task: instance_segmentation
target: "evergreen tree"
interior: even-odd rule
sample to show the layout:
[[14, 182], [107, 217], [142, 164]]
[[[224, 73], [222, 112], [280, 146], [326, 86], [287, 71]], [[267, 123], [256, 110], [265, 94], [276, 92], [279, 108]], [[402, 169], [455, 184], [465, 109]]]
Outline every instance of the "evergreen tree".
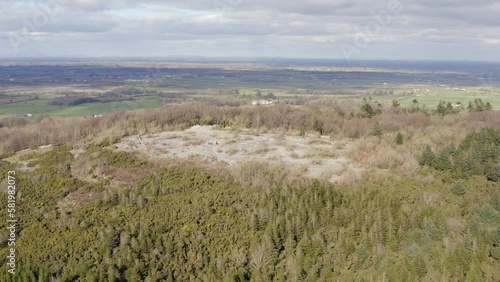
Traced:
[[444, 116], [446, 114], [446, 110], [445, 103], [444, 101], [440, 101], [437, 106], [436, 113], [437, 111], [437, 114]]
[[400, 133], [398, 133], [396, 137], [395, 142], [398, 145], [403, 145], [404, 141], [404, 138], [402, 134]]
[[395, 109], [400, 107], [400, 104], [395, 98], [392, 102], [392, 107], [395, 108]]
[[483, 281], [482, 277], [481, 276], [481, 271], [479, 266], [475, 262], [471, 264], [465, 278], [465, 281], [472, 282], [479, 282]]
[[473, 102], [469, 102], [468, 106], [467, 107], [468, 110], [472, 112], [473, 110], [474, 112], [474, 107], [472, 103]]
[[421, 165], [426, 165], [431, 167], [435, 167], [436, 161], [436, 156], [429, 145], [427, 145], [424, 150], [422, 154], [419, 159], [420, 166]]
[[491, 249], [490, 250], [490, 254], [494, 259], [499, 260], [500, 260], [500, 228], [497, 228], [493, 238], [493, 245]]
[[375, 136], [379, 138], [383, 137], [382, 136], [382, 130], [379, 123], [377, 121], [371, 133], [371, 135]]
[[452, 189], [452, 192], [456, 195], [460, 195], [458, 196], [464, 195], [466, 191], [464, 186], [462, 182], [458, 181], [459, 182], [456, 182]]
[[421, 278], [422, 278], [427, 274], [428, 270], [425, 262], [421, 255], [415, 261], [415, 266], [416, 274]]
[[492, 198], [490, 202], [490, 203], [493, 207], [494, 208], [498, 211], [500, 212], [500, 192], [497, 192]]
[[494, 169], [488, 176], [488, 180], [496, 182], [500, 182], [500, 163], [497, 163], [494, 168]]
[[367, 117], [370, 118], [374, 116], [375, 115], [375, 111], [370, 103], [367, 102], [363, 104], [361, 108], [363, 117]]

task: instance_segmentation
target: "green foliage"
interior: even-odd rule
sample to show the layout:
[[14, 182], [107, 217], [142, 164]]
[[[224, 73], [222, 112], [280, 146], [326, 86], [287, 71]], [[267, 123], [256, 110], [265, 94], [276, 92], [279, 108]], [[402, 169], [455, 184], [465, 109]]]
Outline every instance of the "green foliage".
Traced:
[[403, 145], [404, 141], [404, 137], [403, 134], [402, 134], [399, 132], [396, 137], [395, 139], [395, 143], [398, 145]]
[[443, 116], [450, 114], [455, 114], [459, 112], [460, 112], [460, 108], [455, 108], [451, 102], [440, 101], [437, 106], [436, 111], [437, 114]]
[[399, 108], [400, 106], [400, 102], [399, 104], [398, 100], [394, 99], [392, 101], [392, 107], [395, 108]]
[[419, 246], [415, 243], [411, 244], [408, 251], [408, 256], [411, 260], [412, 259], [416, 257], [420, 254], [421, 251]]
[[468, 134], [467, 136], [457, 148], [451, 145], [436, 153], [433, 152], [429, 146], [426, 147], [419, 159], [420, 164], [432, 167], [439, 171], [450, 172], [454, 178], [467, 178], [476, 175], [480, 175], [487, 176], [489, 180], [496, 181], [500, 175], [500, 167], [498, 164], [500, 161], [500, 130], [489, 128], [485, 128], [480, 131]]
[[496, 247], [500, 247], [500, 228], [497, 228], [497, 229], [493, 238], [493, 246]]
[[454, 152], [454, 148], [451, 146], [443, 150], [436, 155], [435, 164], [435, 168], [438, 170], [445, 171], [453, 169], [452, 156]]
[[490, 203], [494, 209], [496, 209], [499, 213], [500, 211], [500, 192], [498, 192], [494, 194], [490, 202]]
[[361, 266], [365, 263], [366, 260], [369, 256], [369, 254], [364, 245], [359, 245], [356, 252], [357, 253], [357, 257], [358, 265]]
[[428, 270], [425, 262], [421, 256], [419, 256], [415, 261], [415, 266], [416, 272], [418, 276], [418, 277], [422, 278], [423, 277], [427, 274]]
[[490, 255], [497, 260], [500, 260], [500, 228], [497, 228], [493, 238], [493, 245], [491, 249], [490, 250]]
[[477, 213], [481, 222], [484, 223], [489, 223], [493, 224], [496, 223], [500, 223], [500, 213], [495, 210], [491, 205], [487, 204], [483, 205], [477, 212]]
[[476, 263], [472, 263], [466, 275], [465, 281], [476, 282], [484, 281], [483, 280], [481, 276], [481, 270]]
[[417, 99], [413, 99], [412, 103], [409, 108], [405, 109], [405, 112], [410, 113], [422, 113], [426, 115], [429, 115], [429, 111], [425, 108], [425, 105], [421, 106]]
[[[19, 281], [307, 281], [368, 281], [372, 278], [398, 280], [400, 275], [407, 281], [425, 280], [430, 274], [443, 275], [456, 272], [457, 279], [464, 280], [466, 275], [477, 275], [475, 263], [486, 269], [483, 280], [494, 265], [486, 258], [496, 254], [499, 241], [490, 230], [499, 224], [496, 197], [484, 197], [467, 182], [468, 192], [464, 197], [476, 197], [464, 211], [453, 201], [442, 201], [429, 205], [422, 196], [423, 192], [449, 191], [453, 185], [438, 183], [436, 187], [404, 178], [386, 179], [382, 182], [364, 181], [347, 187], [305, 179], [289, 179], [286, 170], [265, 168], [265, 173], [250, 174], [243, 169], [255, 169], [246, 165], [235, 176], [179, 163], [158, 166], [141, 160], [132, 154], [92, 147], [74, 159], [69, 148], [60, 146], [30, 161], [37, 164], [36, 170], [24, 172], [19, 180], [22, 191], [20, 216], [19, 253], [23, 260], [19, 265]], [[74, 175], [75, 162], [90, 156], [103, 161], [107, 167], [101, 181], [76, 179]], [[79, 194], [85, 195], [78, 200], [85, 200], [89, 193], [98, 193], [99, 197], [68, 212], [61, 209], [62, 203]], [[463, 230], [449, 230], [446, 219], [461, 213], [470, 220]], [[463, 235], [471, 244], [451, 244], [443, 253], [443, 241], [458, 237], [457, 242], [462, 240]], [[119, 182], [118, 172], [136, 174], [137, 179], [129, 183]], [[245, 182], [237, 178], [248, 174], [259, 180]], [[6, 257], [8, 250], [4, 243], [0, 248], [0, 257]], [[0, 273], [0, 281], [10, 281], [6, 273]], [[7, 169], [8, 163], [0, 163], [0, 170]], [[477, 185], [486, 185], [484, 178]]]
[[365, 97], [363, 100], [363, 104], [361, 107], [361, 112], [360, 117], [370, 118], [377, 115], [382, 114], [382, 107], [380, 103], [374, 102], [372, 101], [371, 97], [367, 100]]
[[381, 138], [383, 133], [379, 123], [377, 122], [376, 121], [374, 128], [372, 130], [371, 135], [376, 136], [376, 137]]
[[97, 159], [104, 163], [105, 163], [111, 167], [128, 168], [143, 168], [146, 166], [146, 162], [138, 159], [137, 157], [132, 154], [122, 151], [112, 151], [114, 150], [100, 148], [96, 146], [91, 146], [85, 154], [86, 155], [92, 157], [93, 159]]
[[454, 194], [459, 196], [464, 195], [466, 191], [464, 186], [462, 182], [461, 181], [457, 181], [451, 190]]
[[492, 171], [489, 173], [488, 178], [490, 181], [499, 182], [500, 182], [500, 163], [497, 163]]
[[419, 164], [423, 166], [426, 165], [426, 166], [435, 167], [436, 165], [436, 156], [429, 145], [427, 145], [424, 150], [422, 154], [419, 159]]
[[480, 99], [476, 99], [472, 102], [469, 102], [469, 104], [467, 108], [470, 111], [480, 112], [483, 111], [491, 111], [492, 109], [492, 107], [490, 103], [489, 102], [485, 103]]
[[476, 237], [478, 237], [482, 235], [482, 229], [481, 222], [479, 218], [479, 216], [475, 215], [469, 219], [468, 233]]

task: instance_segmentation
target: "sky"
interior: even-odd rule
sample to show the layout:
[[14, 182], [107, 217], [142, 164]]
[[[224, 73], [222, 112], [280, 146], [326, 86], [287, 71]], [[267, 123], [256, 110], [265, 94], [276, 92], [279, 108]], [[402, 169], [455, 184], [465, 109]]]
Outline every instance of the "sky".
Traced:
[[307, 1], [287, 0], [106, 0], [40, 0], [36, 1], [14, 0], [0, 0], [0, 58], [48, 57], [156, 57], [189, 56], [244, 58], [278, 57], [283, 58], [324, 58], [354, 60], [372, 59], [377, 60], [461, 60], [500, 61], [500, 0], [311, 0]]

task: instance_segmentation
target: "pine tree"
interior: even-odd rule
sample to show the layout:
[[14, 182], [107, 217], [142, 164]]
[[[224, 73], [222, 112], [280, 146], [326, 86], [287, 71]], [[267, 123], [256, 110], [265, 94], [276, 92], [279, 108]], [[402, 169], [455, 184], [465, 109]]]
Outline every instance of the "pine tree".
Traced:
[[469, 220], [469, 225], [468, 230], [472, 235], [477, 237], [481, 235], [482, 231], [480, 220], [478, 216], [476, 215]]
[[358, 266], [362, 266], [366, 260], [369, 256], [369, 254], [365, 246], [364, 245], [360, 245], [357, 250]]
[[460, 196], [465, 194], [465, 188], [462, 182], [458, 181], [457, 181], [451, 190], [456, 195]]
[[427, 274], [428, 270], [425, 262], [421, 256], [419, 256], [415, 261], [415, 267], [417, 275], [421, 278], [422, 278]]
[[437, 111], [437, 114], [444, 116], [446, 113], [446, 108], [445, 103], [444, 101], [440, 101], [437, 106], [436, 113]]
[[483, 280], [481, 274], [480, 268], [475, 262], [471, 264], [468, 271], [466, 275], [465, 281], [476, 282], [484, 281]]
[[497, 228], [496, 232], [493, 239], [493, 245], [496, 247], [500, 247], [500, 228]]
[[436, 161], [436, 156], [429, 145], [427, 145], [424, 150], [419, 160], [420, 165], [427, 165], [431, 167], [435, 167]]
[[396, 137], [395, 142], [398, 145], [403, 145], [404, 141], [404, 138], [402, 134], [400, 133], [398, 133]]
[[497, 260], [500, 260], [500, 228], [497, 228], [497, 229], [494, 235], [493, 241], [493, 245], [491, 249], [490, 250], [490, 256]]
[[455, 149], [454, 149], [453, 145], [452, 145], [438, 153], [436, 157], [436, 166], [435, 168], [439, 170], [444, 171], [453, 169], [453, 165], [451, 160], [453, 153]]
[[496, 182], [500, 182], [500, 163], [497, 163], [495, 166], [494, 170], [488, 175], [488, 180]]
[[392, 102], [392, 107], [395, 108], [395, 109], [400, 107], [400, 104], [395, 98]]
[[500, 192], [498, 192], [494, 195], [493, 196], [491, 200], [490, 203], [496, 210], [500, 212]]
[[382, 130], [378, 122], [377, 122], [374, 127], [371, 134], [376, 137], [381, 138], [382, 134]]
[[362, 105], [361, 109], [363, 113], [363, 117], [365, 117], [369, 118], [373, 117], [376, 113], [372, 106], [368, 102], [363, 105]]

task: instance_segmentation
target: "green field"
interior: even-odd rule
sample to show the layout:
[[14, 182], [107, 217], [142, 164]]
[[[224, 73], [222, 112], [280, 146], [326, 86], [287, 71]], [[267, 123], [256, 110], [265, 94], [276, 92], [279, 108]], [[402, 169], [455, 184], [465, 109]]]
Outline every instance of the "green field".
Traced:
[[6, 104], [0, 105], [0, 118], [4, 118], [9, 117], [13, 115], [34, 114], [39, 115], [48, 114], [54, 111], [58, 110], [59, 107], [55, 106], [48, 105], [48, 99], [38, 99], [40, 100], [35, 100], [10, 104]]
[[[487, 89], [474, 87], [468, 88], [464, 91], [460, 91], [438, 87], [424, 87], [426, 88], [419, 87], [422, 91], [409, 95], [373, 96], [373, 99], [378, 101], [386, 105], [390, 105], [393, 100], [398, 100], [402, 107], [406, 107], [411, 105], [415, 99], [417, 100], [420, 105], [424, 105], [431, 109], [435, 108], [440, 101], [452, 102], [453, 103], [460, 102], [466, 108], [469, 102], [472, 102], [476, 99], [481, 99], [484, 103], [489, 102], [495, 110], [500, 110], [500, 89], [496, 88], [489, 88]], [[402, 91], [395, 91], [395, 93], [399, 93]], [[361, 102], [361, 99], [357, 100]]]
[[[6, 118], [18, 115], [31, 114], [35, 116], [45, 115], [61, 117], [80, 117], [117, 111], [156, 108], [166, 104], [174, 104], [186, 102], [217, 102], [243, 105], [260, 98], [257, 93], [265, 97], [271, 93], [280, 100], [294, 105], [315, 99], [349, 99], [360, 102], [369, 97], [389, 108], [393, 100], [398, 100], [402, 107], [410, 106], [415, 98], [429, 109], [434, 109], [440, 101], [456, 103], [460, 102], [466, 107], [469, 102], [480, 99], [491, 104], [495, 110], [500, 110], [500, 85], [493, 83], [485, 84], [476, 73], [471, 73], [467, 76], [445, 72], [429, 74], [409, 71], [403, 72], [371, 70], [334, 72], [328, 71], [312, 71], [308, 68], [284, 69], [280, 67], [232, 70], [216, 69], [165, 69], [149, 73], [143, 69], [138, 69], [101, 67], [68, 69], [63, 71], [45, 66], [44, 68], [33, 68], [27, 67], [9, 70], [9, 75], [17, 74], [16, 85], [6, 80], [0, 92], [0, 103], [11, 100], [20, 102], [0, 105], [0, 118]], [[63, 102], [72, 98], [92, 98], [98, 102], [81, 104]], [[37, 96], [37, 100], [24, 101]], [[49, 101], [55, 104], [64, 106], [49, 105]]]
[[0, 118], [7, 118], [15, 115], [34, 114], [34, 119], [37, 116], [45, 115], [63, 117], [73, 117], [90, 116], [96, 114], [102, 114], [110, 112], [155, 108], [159, 108], [164, 104], [161, 98], [157, 97], [142, 97], [134, 101], [103, 103], [90, 103], [67, 107], [56, 106], [48, 105], [48, 99], [43, 99], [4, 105], [0, 105]]
[[143, 97], [143, 98], [133, 101], [118, 102], [106, 103], [91, 103], [70, 107], [66, 107], [56, 111], [49, 113], [54, 116], [65, 117], [71, 117], [88, 116], [96, 114], [102, 114], [110, 112], [119, 111], [123, 111], [143, 109], [154, 108], [158, 108], [163, 106], [163, 101], [158, 97]]

